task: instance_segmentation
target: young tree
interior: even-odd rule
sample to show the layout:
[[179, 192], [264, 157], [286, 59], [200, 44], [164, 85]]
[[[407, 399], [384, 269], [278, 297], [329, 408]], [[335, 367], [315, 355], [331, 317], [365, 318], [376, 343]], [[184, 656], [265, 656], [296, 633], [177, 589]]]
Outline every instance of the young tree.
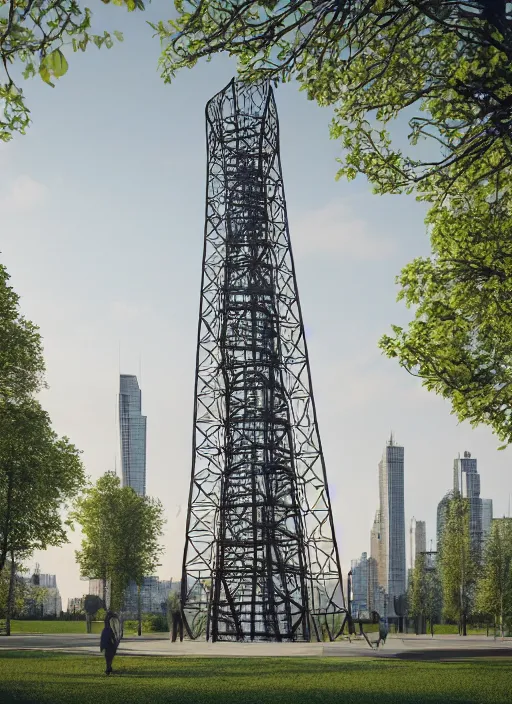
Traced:
[[[159, 566], [159, 557], [163, 549], [159, 543], [163, 528], [163, 508], [159, 500], [137, 495], [131, 487], [121, 487], [119, 477], [114, 473], [108, 472], [77, 501], [73, 517], [81, 525], [83, 534], [81, 550], [75, 553], [82, 573], [103, 580], [104, 585], [110, 583], [110, 607], [116, 610], [123, 611], [125, 592], [131, 582], [136, 582], [139, 592], [144, 579]], [[140, 601], [139, 597], [139, 632], [140, 628]]]
[[460, 632], [463, 636], [467, 635], [467, 619], [471, 612], [474, 586], [477, 574], [477, 564], [472, 550], [469, 527], [469, 501], [456, 494], [450, 501], [447, 507], [446, 519], [441, 540], [440, 559], [440, 571], [443, 601], [443, 609], [445, 617], [459, 622]]
[[[86, 50], [88, 46], [112, 48], [114, 37], [121, 42], [123, 38], [120, 32], [96, 34], [91, 33], [92, 14], [90, 8], [82, 7], [78, 0], [0, 0], [0, 72], [0, 101], [3, 106], [3, 115], [0, 119], [0, 140], [8, 141], [14, 132], [25, 133], [30, 120], [23, 92], [11, 73], [12, 67], [24, 67], [23, 78], [38, 76], [50, 86], [54, 87], [52, 80], [62, 77], [68, 70], [68, 63], [65, 55], [68, 49], [74, 52]], [[142, 0], [113, 0], [114, 4], [126, 7], [129, 11], [145, 9]], [[106, 5], [112, 0], [102, 0]]]
[[114, 561], [113, 552], [113, 536], [119, 510], [119, 496], [120, 484], [119, 479], [113, 472], [108, 472], [99, 478], [95, 485], [88, 487], [84, 494], [77, 499], [72, 516], [73, 520], [78, 522], [85, 537], [82, 542], [81, 550], [76, 553], [76, 558], [83, 575], [102, 580], [103, 586], [102, 602], [107, 603], [107, 583], [112, 574]]
[[63, 519], [62, 510], [82, 489], [85, 479], [79, 451], [65, 438], [59, 438], [51, 427], [49, 416], [34, 399], [29, 399], [15, 401], [0, 400], [0, 573], [9, 557], [28, 556], [35, 550], [60, 545], [67, 541], [66, 529], [70, 524], [69, 519]]
[[495, 623], [499, 624], [501, 637], [503, 637], [505, 624], [512, 622], [512, 519], [503, 518], [493, 521], [490, 534], [486, 543], [484, 555], [484, 563], [481, 576], [477, 584], [477, 594], [476, 603], [478, 610], [494, 617]]
[[434, 629], [434, 624], [439, 620], [442, 610], [442, 591], [437, 569], [427, 564], [427, 556], [419, 553], [416, 557], [409, 597], [410, 613], [420, 621], [429, 622], [431, 634], [433, 635]]

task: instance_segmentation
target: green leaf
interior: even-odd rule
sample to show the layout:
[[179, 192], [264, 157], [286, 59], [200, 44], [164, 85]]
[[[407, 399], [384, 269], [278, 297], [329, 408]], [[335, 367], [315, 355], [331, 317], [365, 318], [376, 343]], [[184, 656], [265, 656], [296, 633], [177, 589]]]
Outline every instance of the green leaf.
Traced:
[[43, 64], [42, 64], [39, 69], [39, 73], [43, 81], [52, 87], [56, 87], [55, 86], [51, 81], [51, 75], [49, 69]]
[[57, 78], [64, 76], [68, 69], [68, 62], [60, 49], [56, 49], [44, 58], [41, 64], [40, 72], [41, 76], [45, 82], [49, 83], [49, 79], [52, 75]]

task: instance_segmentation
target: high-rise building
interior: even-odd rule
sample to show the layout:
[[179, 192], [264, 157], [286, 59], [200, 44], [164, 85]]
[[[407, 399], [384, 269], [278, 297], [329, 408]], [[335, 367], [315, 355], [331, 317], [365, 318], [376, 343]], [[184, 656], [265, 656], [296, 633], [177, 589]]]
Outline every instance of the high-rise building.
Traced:
[[493, 518], [493, 504], [492, 499], [482, 499], [482, 528], [483, 542], [485, 542], [490, 532]]
[[379, 564], [379, 583], [384, 589], [388, 596], [388, 616], [392, 617], [396, 615], [394, 609], [394, 598], [404, 594], [406, 590], [405, 520], [404, 505], [404, 447], [396, 444], [392, 434], [386, 445], [382, 459], [379, 464], [379, 485], [381, 528], [381, 544]]
[[426, 522], [414, 519], [411, 523], [411, 547], [410, 545], [411, 553], [410, 560], [411, 568], [414, 568], [417, 555], [426, 552]]
[[482, 551], [485, 540], [490, 530], [492, 519], [492, 500], [480, 498], [481, 488], [480, 476], [477, 470], [477, 458], [472, 458], [470, 452], [465, 451], [463, 458], [459, 457], [454, 460], [454, 492], [458, 492], [463, 498], [467, 499], [469, 505], [470, 533], [471, 543], [476, 555], [482, 555]]
[[448, 491], [438, 504], [437, 511], [437, 551], [440, 552], [441, 548], [441, 542], [443, 534], [446, 521], [448, 506], [449, 503], [454, 496], [454, 491]]
[[120, 374], [119, 412], [122, 476], [122, 485], [132, 487], [138, 495], [146, 495], [146, 417], [141, 414], [141, 393], [136, 376]]
[[369, 560], [366, 552], [363, 552], [360, 558], [351, 561], [352, 581], [352, 616], [356, 618], [361, 615], [367, 613], [369, 609], [368, 601], [369, 589]]
[[[141, 587], [140, 597], [141, 613], [152, 613], [154, 614], [165, 613], [168, 596], [170, 592], [175, 590], [180, 585], [173, 584], [172, 580], [161, 580], [155, 576], [144, 577]], [[136, 618], [138, 611], [138, 591], [136, 583], [131, 583], [125, 592], [124, 613], [125, 616], [130, 615]]]
[[370, 611], [380, 611], [377, 607], [379, 584], [379, 571], [381, 543], [381, 527], [380, 510], [376, 510], [374, 520], [370, 535], [370, 557], [368, 560], [368, 607]]

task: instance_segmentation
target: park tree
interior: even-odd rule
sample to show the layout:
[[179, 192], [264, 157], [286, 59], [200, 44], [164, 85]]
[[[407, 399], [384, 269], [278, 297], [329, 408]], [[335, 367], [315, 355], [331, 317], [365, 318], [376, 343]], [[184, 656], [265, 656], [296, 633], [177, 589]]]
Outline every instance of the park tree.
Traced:
[[110, 607], [115, 610], [123, 611], [125, 592], [132, 581], [137, 585], [139, 597], [139, 635], [141, 630], [140, 591], [144, 578], [153, 573], [159, 565], [159, 557], [163, 549], [160, 543], [164, 521], [161, 501], [145, 496], [140, 496], [130, 487], [121, 487], [119, 478], [114, 472], [107, 472], [77, 500], [73, 517], [81, 526], [83, 537], [80, 551], [75, 554], [82, 574], [103, 580], [104, 588], [110, 583]]
[[77, 448], [66, 438], [59, 438], [52, 428], [49, 416], [33, 398], [27, 398], [19, 401], [0, 400], [0, 572], [4, 569], [7, 559], [15, 562], [20, 554], [27, 557], [35, 550], [61, 545], [67, 541], [66, 530], [70, 524], [69, 519], [63, 517], [62, 511], [80, 491], [85, 481], [83, 466]]
[[95, 485], [89, 486], [83, 494], [76, 500], [72, 516], [79, 524], [84, 537], [80, 550], [76, 555], [82, 575], [101, 580], [103, 587], [102, 599], [106, 605], [107, 599], [107, 583], [112, 574], [113, 556], [112, 536], [116, 517], [118, 513], [120, 484], [117, 476], [113, 472], [108, 472], [99, 478]]
[[487, 539], [484, 552], [484, 562], [481, 574], [477, 584], [476, 606], [480, 612], [490, 615], [494, 618], [495, 623], [499, 625], [501, 637], [504, 636], [505, 626], [512, 624], [512, 519], [503, 518], [493, 521], [490, 534]]
[[415, 563], [408, 598], [410, 615], [416, 618], [418, 626], [420, 622], [429, 622], [432, 636], [434, 632], [434, 624], [440, 619], [442, 611], [442, 589], [437, 569], [427, 564], [427, 555], [423, 554], [418, 554], [415, 559]]
[[[53, 81], [64, 75], [68, 69], [68, 59], [71, 52], [84, 51], [91, 46], [111, 48], [115, 40], [122, 41], [122, 34], [117, 31], [98, 34], [91, 32], [92, 11], [77, 0], [0, 0], [0, 105], [2, 112], [0, 116], [0, 140], [8, 141], [16, 131], [24, 134], [30, 121], [29, 112], [21, 86], [17, 77], [22, 69], [23, 78], [38, 76], [50, 86], [54, 87]], [[144, 10], [144, 3], [140, 0], [101, 0], [106, 4], [112, 3], [124, 7], [129, 11]]]
[[61, 438], [53, 431], [49, 416], [34, 398], [34, 394], [44, 386], [44, 366], [41, 338], [37, 327], [21, 315], [19, 308], [19, 298], [9, 284], [9, 276], [4, 266], [0, 265], [0, 579], [7, 588], [3, 605], [7, 612], [8, 621], [15, 605], [18, 581], [16, 576], [22, 567], [23, 560], [28, 559], [35, 550], [60, 545], [66, 541], [66, 530], [70, 522], [63, 518], [62, 511], [79, 492], [84, 483], [84, 472], [78, 451], [66, 437]]
[[471, 612], [473, 604], [475, 582], [477, 577], [477, 564], [471, 543], [469, 525], [469, 501], [457, 494], [448, 502], [444, 527], [442, 532], [439, 558], [443, 605], [443, 612], [446, 619], [458, 621], [459, 625], [459, 630], [462, 635], [467, 635], [467, 619]]
[[19, 307], [19, 297], [9, 284], [9, 275], [5, 267], [0, 264], [0, 399], [6, 401], [26, 397], [40, 390], [44, 383], [44, 375], [45, 367], [43, 358], [41, 337], [37, 327], [22, 316]]

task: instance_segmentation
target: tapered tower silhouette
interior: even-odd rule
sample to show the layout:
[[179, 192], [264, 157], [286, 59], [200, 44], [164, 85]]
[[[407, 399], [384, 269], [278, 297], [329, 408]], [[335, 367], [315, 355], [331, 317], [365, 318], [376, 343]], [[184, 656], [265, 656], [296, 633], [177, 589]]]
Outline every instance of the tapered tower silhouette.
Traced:
[[203, 634], [210, 640], [265, 640], [286, 641], [334, 638], [341, 632], [346, 615], [339, 560], [311, 383], [307, 349], [290, 244], [280, 162], [278, 117], [270, 84], [249, 85], [234, 80], [206, 105], [208, 164], [205, 238], [196, 370], [192, 472], [186, 530], [181, 599], [186, 634], [193, 638]]

